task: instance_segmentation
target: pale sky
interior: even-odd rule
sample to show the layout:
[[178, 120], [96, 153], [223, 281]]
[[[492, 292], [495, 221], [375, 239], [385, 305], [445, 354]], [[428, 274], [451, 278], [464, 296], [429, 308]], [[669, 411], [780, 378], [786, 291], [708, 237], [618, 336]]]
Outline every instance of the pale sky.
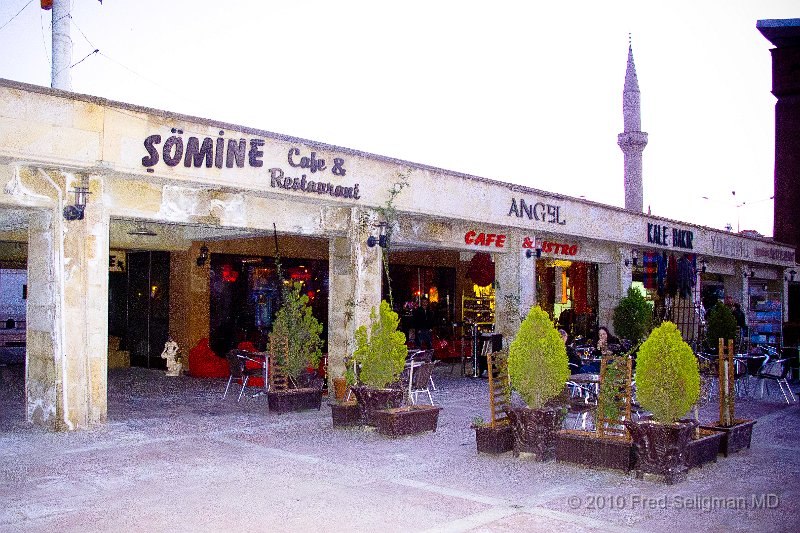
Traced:
[[[632, 39], [642, 101], [642, 129], [650, 135], [644, 154], [644, 204], [656, 215], [717, 228], [754, 229], [770, 237], [773, 231], [774, 99], [771, 93], [771, 44], [755, 29], [757, 19], [800, 17], [797, 0], [734, 0], [487, 2], [437, 0], [393, 2], [358, 1], [178, 0], [73, 0], [71, 33], [73, 44], [72, 88], [76, 92], [233, 123], [623, 207], [623, 154], [615, 142], [622, 129], [622, 96], [629, 32]], [[39, 0], [0, 0], [0, 77], [45, 86], [50, 86], [51, 12], [40, 10]]]

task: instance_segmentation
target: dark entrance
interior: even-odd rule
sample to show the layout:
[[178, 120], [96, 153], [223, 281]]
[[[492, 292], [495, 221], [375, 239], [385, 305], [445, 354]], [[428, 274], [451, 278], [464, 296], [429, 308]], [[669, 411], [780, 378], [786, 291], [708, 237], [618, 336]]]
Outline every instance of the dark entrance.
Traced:
[[169, 334], [169, 288], [170, 256], [169, 252], [142, 251], [144, 252], [128, 252], [125, 272], [111, 272], [109, 279], [109, 334], [122, 338], [120, 348], [130, 352], [131, 366], [166, 369], [166, 363], [160, 356]]
[[[274, 258], [232, 255], [228, 254], [212, 254], [210, 274], [210, 345], [216, 354], [224, 354], [244, 341], [249, 341], [259, 350], [265, 349], [276, 313], [280, 307], [280, 289], [284, 284], [301, 283], [301, 292], [308, 296], [313, 315], [323, 326], [322, 338], [327, 339], [328, 293], [328, 262], [322, 260], [287, 258], [281, 260], [282, 278], [279, 278]], [[323, 353], [328, 349], [324, 344]]]

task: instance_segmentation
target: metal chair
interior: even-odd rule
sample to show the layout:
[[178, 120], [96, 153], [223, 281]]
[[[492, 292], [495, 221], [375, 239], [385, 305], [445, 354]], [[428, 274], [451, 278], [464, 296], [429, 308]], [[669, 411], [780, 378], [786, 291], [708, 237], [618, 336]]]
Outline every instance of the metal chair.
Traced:
[[408, 384], [407, 391], [408, 399], [411, 404], [417, 404], [417, 396], [422, 393], [427, 393], [431, 405], [434, 405], [430, 387], [431, 376], [436, 362], [412, 362], [406, 366]]
[[595, 412], [597, 408], [597, 398], [595, 393], [593, 387], [572, 381], [567, 381], [567, 385], [570, 391], [569, 406], [568, 414], [575, 414], [572, 429], [578, 429], [579, 425], [581, 430], [588, 430], [587, 424], [589, 419], [590, 414], [592, 418], [592, 426], [594, 423]]
[[790, 368], [788, 358], [782, 359], [768, 359], [757, 373], [757, 377], [761, 380], [761, 398], [764, 397], [765, 388], [768, 381], [776, 381], [787, 404], [798, 401], [791, 389], [787, 379]]
[[[434, 349], [428, 349], [426, 350], [417, 350], [413, 352], [409, 351], [409, 359], [406, 361], [421, 362], [436, 362], [433, 360], [434, 354]], [[431, 372], [430, 380], [430, 384], [433, 390], [434, 391], [438, 390], [433, 379], [433, 375]]]
[[[264, 366], [265, 362], [250, 358], [250, 352], [240, 350], [230, 350], [226, 355], [229, 364], [230, 376], [223, 395], [224, 400], [232, 382], [236, 380], [241, 383], [241, 389], [236, 403], [240, 401], [248, 381], [250, 377], [265, 377]], [[247, 368], [247, 361], [252, 361], [260, 365], [256, 368]]]

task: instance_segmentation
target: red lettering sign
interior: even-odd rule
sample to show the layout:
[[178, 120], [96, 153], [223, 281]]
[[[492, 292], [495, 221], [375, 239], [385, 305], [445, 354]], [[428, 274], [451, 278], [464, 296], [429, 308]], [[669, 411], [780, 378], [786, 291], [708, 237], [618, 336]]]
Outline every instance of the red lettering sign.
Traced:
[[474, 230], [470, 230], [465, 235], [465, 243], [469, 245], [476, 245], [488, 247], [493, 245], [494, 247], [503, 248], [506, 240], [506, 235], [502, 234], [486, 233], [478, 233]]
[[[547, 241], [543, 241], [541, 244], [541, 249], [543, 253], [548, 253], [571, 256], [577, 255], [578, 249], [578, 245], [572, 245], [564, 243], [559, 243]], [[525, 237], [522, 247], [525, 248], [533, 248], [533, 243], [529, 237]]]

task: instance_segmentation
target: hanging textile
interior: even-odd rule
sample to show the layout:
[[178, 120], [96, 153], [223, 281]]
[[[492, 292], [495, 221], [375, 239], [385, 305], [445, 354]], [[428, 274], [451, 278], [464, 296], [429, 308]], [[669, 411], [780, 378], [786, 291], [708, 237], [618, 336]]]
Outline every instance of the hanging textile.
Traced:
[[538, 299], [540, 306], [544, 310], [552, 317], [554, 308], [553, 305], [555, 297], [555, 269], [552, 267], [545, 267], [540, 270], [537, 264], [537, 271], [539, 278], [539, 284], [537, 288]]
[[569, 281], [572, 291], [572, 295], [573, 307], [575, 314], [586, 314], [588, 311], [588, 286], [587, 281], [588, 271], [586, 263], [573, 262], [569, 269]]
[[665, 251], [660, 255], [656, 254], [657, 266], [657, 292], [658, 296], [663, 298], [665, 293], [665, 286], [667, 267], [667, 256]]
[[494, 281], [495, 275], [494, 263], [492, 262], [490, 254], [482, 252], [478, 252], [471, 259], [466, 273], [473, 282], [480, 287], [488, 286]]
[[667, 271], [666, 288], [666, 292], [668, 296], [675, 297], [678, 291], [678, 273], [677, 262], [674, 255], [670, 254], [668, 261]]
[[684, 254], [677, 262], [677, 286], [680, 297], [685, 299], [690, 297], [696, 281], [696, 271], [692, 260], [695, 257], [690, 258], [688, 254]]
[[645, 252], [643, 255], [643, 283], [645, 288], [647, 289], [656, 290], [658, 281], [657, 279], [658, 273], [658, 254], [653, 252]]

